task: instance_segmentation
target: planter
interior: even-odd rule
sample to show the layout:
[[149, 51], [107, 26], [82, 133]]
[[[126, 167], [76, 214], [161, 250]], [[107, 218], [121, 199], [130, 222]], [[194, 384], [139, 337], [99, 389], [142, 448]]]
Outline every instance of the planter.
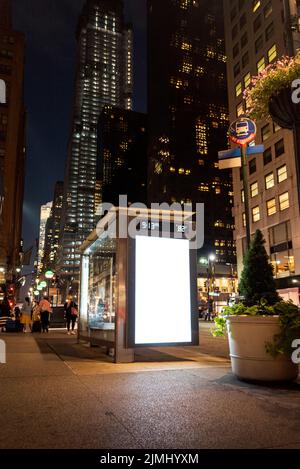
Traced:
[[281, 355], [275, 358], [266, 352], [265, 346], [266, 342], [273, 342], [273, 337], [280, 332], [278, 316], [230, 316], [227, 323], [231, 363], [233, 372], [239, 379], [246, 380], [275, 382], [290, 381], [295, 380], [298, 375], [298, 365], [293, 364], [289, 356]]
[[271, 116], [273, 121], [283, 128], [293, 130], [295, 126], [299, 126], [300, 122], [300, 104], [293, 103], [292, 98], [292, 90], [291, 86], [286, 88], [281, 89], [277, 94], [272, 96], [269, 102], [269, 112]]

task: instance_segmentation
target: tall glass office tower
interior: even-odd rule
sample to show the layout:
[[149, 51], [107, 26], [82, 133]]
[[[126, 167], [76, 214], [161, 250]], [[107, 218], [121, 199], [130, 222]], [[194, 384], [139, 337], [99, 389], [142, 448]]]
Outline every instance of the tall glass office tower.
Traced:
[[131, 27], [124, 23], [122, 0], [87, 0], [83, 8], [78, 24], [77, 35], [78, 51], [73, 118], [65, 175], [65, 185], [63, 209], [59, 261], [59, 272], [61, 277], [65, 277], [71, 285], [76, 287], [79, 269], [79, 257], [78, 248], [93, 229], [95, 224], [95, 214], [98, 204], [101, 200], [101, 181], [96, 179], [97, 151], [97, 129], [98, 119], [104, 105], [116, 106], [130, 110], [132, 106], [133, 74], [132, 56], [133, 52], [133, 35]]

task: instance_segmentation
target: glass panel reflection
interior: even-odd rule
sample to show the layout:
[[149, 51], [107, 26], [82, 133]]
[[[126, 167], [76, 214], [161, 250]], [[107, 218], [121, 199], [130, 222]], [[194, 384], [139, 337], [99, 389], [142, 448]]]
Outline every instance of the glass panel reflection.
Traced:
[[116, 263], [115, 244], [113, 240], [107, 239], [95, 248], [95, 252], [90, 257], [89, 283], [88, 304], [88, 320], [90, 329], [111, 330], [115, 330], [115, 314], [116, 308], [115, 293]]

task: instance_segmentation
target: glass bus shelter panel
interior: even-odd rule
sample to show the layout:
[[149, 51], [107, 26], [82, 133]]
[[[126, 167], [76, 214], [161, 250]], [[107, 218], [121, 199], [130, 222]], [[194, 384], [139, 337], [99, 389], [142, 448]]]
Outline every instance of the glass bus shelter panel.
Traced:
[[93, 330], [115, 330], [116, 302], [116, 273], [115, 254], [104, 254], [102, 252], [91, 255], [90, 264], [88, 298], [88, 318], [89, 328]]

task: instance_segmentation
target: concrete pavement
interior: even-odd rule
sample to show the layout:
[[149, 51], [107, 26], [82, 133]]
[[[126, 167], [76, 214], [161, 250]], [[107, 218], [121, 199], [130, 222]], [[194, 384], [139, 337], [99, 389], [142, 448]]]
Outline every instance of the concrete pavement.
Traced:
[[194, 448], [300, 448], [300, 400], [299, 385], [269, 387], [246, 384], [238, 381], [231, 375], [225, 341], [210, 338], [207, 325], [201, 328], [201, 347], [171, 348], [139, 351], [137, 364], [116, 365], [99, 350], [76, 343], [76, 339], [65, 335], [62, 331], [52, 332], [48, 335], [16, 334], [0, 334], [7, 344], [7, 364], [0, 366], [1, 411], [0, 416], [0, 448], [138, 448], [151, 449]]

